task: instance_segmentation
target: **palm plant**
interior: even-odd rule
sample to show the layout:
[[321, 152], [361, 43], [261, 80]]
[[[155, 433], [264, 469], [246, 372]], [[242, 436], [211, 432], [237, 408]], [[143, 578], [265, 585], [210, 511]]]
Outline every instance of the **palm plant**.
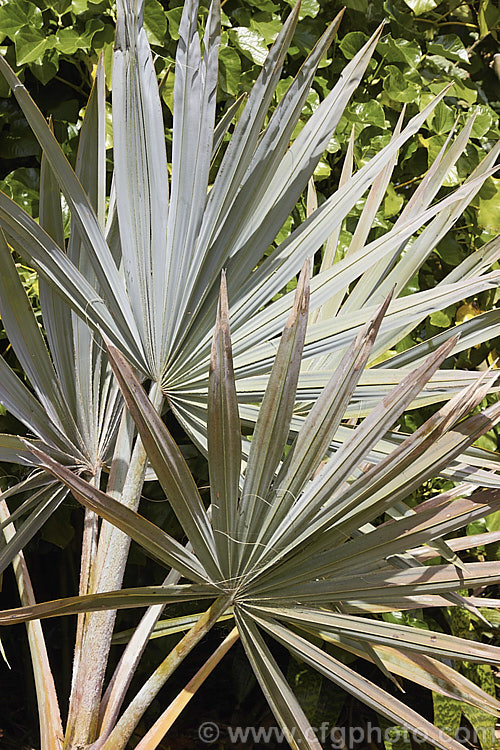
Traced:
[[[378, 419], [377, 403], [447, 342], [449, 355], [498, 335], [500, 321], [495, 309], [457, 327], [460, 338], [444, 334], [377, 365], [378, 358], [433, 311], [498, 285], [499, 272], [488, 270], [500, 255], [498, 239], [472, 255], [432, 290], [404, 297], [405, 286], [490, 175], [498, 153], [497, 145], [458, 190], [433, 203], [446, 175], [465, 149], [472, 125], [471, 118], [454, 140], [452, 134], [391, 230], [371, 241], [369, 236], [401, 146], [419, 130], [446, 91], [404, 125], [401, 119], [389, 144], [352, 175], [352, 141], [338, 189], [281, 243], [273, 242], [306, 186], [383, 30], [379, 29], [347, 66], [338, 83], [289, 145], [317, 67], [335, 35], [341, 16], [332, 23], [277, 106], [268, 114], [298, 17], [298, 5], [288, 18], [237, 121], [213, 180], [210, 167], [231, 120], [227, 117], [214, 127], [220, 18], [218, 2], [212, 2], [202, 45], [197, 30], [197, 3], [185, 3], [175, 69], [173, 145], [169, 181], [161, 107], [151, 54], [142, 25], [143, 3], [119, 2], [113, 78], [114, 180], [106, 211], [104, 71], [100, 65], [83, 124], [76, 168], [72, 170], [42, 114], [2, 57], [0, 66], [43, 149], [40, 225], [5, 195], [0, 194], [1, 316], [34, 395], [1, 360], [0, 399], [37, 439], [32, 448], [89, 479], [97, 489], [105, 478], [107, 494], [121, 506], [100, 528], [92, 509], [86, 511], [79, 594], [99, 597], [120, 589], [131, 536], [144, 478], [158, 472], [128, 417], [95, 331], [104, 334], [150, 384], [150, 400], [157, 413], [167, 406], [202, 450], [210, 453], [209, 412], [215, 402], [207, 375], [221, 269], [227, 267], [234, 350], [234, 370], [240, 417], [250, 426], [256, 425], [276, 350], [276, 338], [295, 304], [293, 292], [272, 300], [326, 242], [321, 268], [311, 279], [311, 319], [300, 355], [307, 360], [288, 398], [299, 405], [281, 429], [303, 434], [311, 429], [310, 410], [344, 360], [345, 352], [393, 289], [393, 297], [364, 363], [359, 379], [337, 415]], [[80, 614], [66, 747], [89, 744], [112, 727], [123, 700], [123, 692], [161, 608], [153, 607], [132, 643], [102, 706], [101, 693], [114, 620], [113, 612]], [[35, 603], [21, 551], [62, 500], [67, 488], [43, 472], [8, 490], [1, 503], [2, 525], [7, 543], [0, 552], [0, 568], [14, 561], [24, 605]], [[195, 565], [200, 583], [234, 574], [234, 552], [210, 531], [210, 525], [198, 506], [199, 518], [184, 517], [203, 563]], [[40, 705], [44, 748], [57, 747], [62, 732], [41, 629], [35, 622], [29, 625]], [[451, 479], [496, 488], [498, 459], [463, 440], [457, 453], [435, 469]], [[435, 369], [407, 403], [412, 407], [451, 399], [451, 410], [463, 387], [475, 388], [476, 375]], [[252, 539], [265, 510], [257, 505], [238, 532], [246, 542], [236, 573], [242, 576], [257, 563], [251, 545], [268, 545], [279, 527], [268, 521], [262, 539]], [[44, 340], [16, 273], [11, 248], [39, 270]], [[394, 419], [380, 420], [380, 429], [363, 458], [384, 467], [394, 451], [403, 451], [404, 437], [388, 431]], [[369, 188], [368, 198], [344, 259], [336, 249], [342, 222]], [[33, 454], [17, 436], [0, 437], [0, 459], [30, 464]], [[356, 428], [339, 420], [322, 452], [348, 450]], [[184, 575], [193, 574], [192, 553], [174, 545], [176, 555], [161, 558]], [[33, 494], [12, 516], [5, 500], [23, 489]], [[66, 244], [62, 225], [61, 192], [71, 213], [71, 236]], [[243, 456], [251, 463], [253, 439], [242, 443]], [[493, 375], [486, 372], [481, 387], [485, 393], [492, 385]], [[194, 492], [193, 482], [184, 472], [177, 478]], [[223, 524], [215, 504], [212, 523]], [[116, 529], [116, 513], [123, 514], [121, 531]], [[178, 481], [167, 496], [173, 504]], [[13, 523], [29, 512], [17, 530]]]
[[[324, 675], [396, 723], [417, 731], [441, 749], [463, 747], [397, 699], [317, 646], [317, 636], [375, 663], [386, 674], [396, 674], [496, 714], [500, 703], [442, 662], [441, 658], [500, 663], [500, 649], [444, 634], [389, 624], [377, 618], [378, 612], [470, 602], [454, 593], [461, 588], [500, 581], [500, 562], [464, 564], [442, 538], [500, 507], [499, 490], [472, 491], [470, 483], [437, 495], [413, 510], [405, 501], [413, 489], [439, 471], [500, 419], [500, 403], [464, 419], [491, 387], [483, 373], [377, 464], [363, 464], [376, 443], [423, 387], [455, 344], [453, 339], [443, 344], [386, 396], [354, 429], [352, 439], [321, 465], [372, 350], [389, 300], [349, 346], [337, 369], [306, 418], [301, 432], [288, 444], [306, 330], [309, 298], [307, 262], [299, 279], [294, 305], [281, 338], [243, 471], [241, 434], [232, 358], [226, 290], [223, 280], [211, 354], [207, 433], [212, 513], [208, 514], [180, 452], [127, 360], [108, 342], [110, 361], [153, 467], [188, 539], [185, 546], [28, 442], [37, 465], [70, 488], [80, 503], [125, 532], [155, 558], [177, 572], [164, 585], [81, 596], [0, 613], [0, 624], [100, 609], [203, 599], [214, 600], [117, 718], [129, 683], [130, 659], [137, 660], [131, 640], [103, 702], [96, 748], [124, 748], [143, 713], [180, 661], [223, 614], [233, 614], [236, 626], [198, 676], [196, 688], [239, 636], [270, 705], [292, 748], [321, 748], [262, 634], [267, 633]], [[188, 699], [182, 696], [169, 706], [139, 743], [141, 750], [156, 747]], [[449, 562], [425, 566], [421, 544]], [[142, 619], [149, 635], [159, 610], [154, 608]], [[372, 523], [387, 511], [393, 517], [376, 526]]]
[[[0, 221], [10, 244], [24, 256], [88, 324], [104, 332], [148, 379], [158, 384], [177, 418], [203, 448], [206, 444], [204, 422], [211, 334], [221, 268], [227, 268], [232, 306], [236, 374], [241, 401], [255, 403], [262, 395], [272, 356], [272, 340], [279, 332], [294, 301], [292, 292], [268, 304], [328, 239], [321, 270], [313, 277], [311, 302], [315, 323], [309, 331], [303, 356], [335, 354], [302, 375], [298, 396], [306, 396], [323, 385], [346, 342], [340, 332], [363, 324], [392, 287], [397, 298], [422, 263], [478, 191], [495, 163], [499, 147], [495, 146], [463, 186], [438, 203], [431, 205], [447, 174], [464, 151], [473, 122], [472, 117], [454, 142], [451, 136], [391, 230], [372, 242], [367, 241], [400, 148], [420, 127], [447, 92], [447, 88], [403, 128], [400, 121], [391, 142], [353, 176], [351, 148], [339, 188], [277, 247], [271, 245], [306, 185], [380, 37], [381, 28], [346, 67], [338, 83], [290, 145], [290, 140], [317, 68], [341, 21], [336, 17], [267, 121], [268, 110], [297, 20], [298, 6], [287, 20], [242, 111], [212, 185], [207, 194], [212, 156], [229, 124], [227, 118], [214, 130], [219, 22], [218, 4], [213, 3], [207, 22], [201, 59], [195, 3], [185, 3], [176, 63], [173, 145], [169, 182], [160, 102], [149, 48], [141, 22], [141, 5], [119, 3], [113, 86], [114, 159], [115, 178], [104, 232], [103, 86], [96, 86], [97, 114], [89, 135], [95, 153], [95, 198], [83, 190], [33, 100], [2, 58], [0, 65], [40, 143], [46, 159], [70, 209], [79, 243], [80, 266], [55, 240], [50, 225], [45, 233], [5, 195], [0, 200]], [[415, 295], [394, 305], [373, 356], [374, 360], [434, 310], [497, 285], [497, 274], [486, 273], [500, 253], [496, 240], [465, 261], [429, 293]], [[372, 184], [370, 193], [346, 256], [334, 264], [338, 234], [345, 217]], [[497, 334], [497, 313], [464, 325], [455, 351]], [[328, 322], [339, 312], [354, 322], [336, 331]], [[456, 373], [440, 376], [443, 389], [452, 394]], [[426, 228], [405, 255], [408, 240], [427, 222]], [[419, 360], [420, 349], [406, 356], [406, 366]], [[356, 291], [343, 303], [346, 290], [357, 278]], [[398, 360], [382, 368], [402, 370]]]

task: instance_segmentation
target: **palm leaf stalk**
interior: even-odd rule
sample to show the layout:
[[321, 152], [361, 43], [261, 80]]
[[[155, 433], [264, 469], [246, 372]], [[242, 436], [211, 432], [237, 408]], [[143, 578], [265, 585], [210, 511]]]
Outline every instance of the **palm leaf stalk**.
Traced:
[[[252, 466], [248, 496], [268, 493], [284, 434], [300, 432], [312, 403], [328, 388], [351, 344], [393, 288], [394, 296], [366, 362], [368, 367], [430, 313], [498, 285], [499, 272], [489, 270], [500, 255], [498, 239], [479, 250], [431, 291], [402, 297], [405, 286], [494, 170], [497, 144], [460, 188], [434, 203], [446, 175], [466, 148], [473, 120], [447, 142], [392, 229], [372, 242], [369, 235], [400, 149], [416, 133], [447, 90], [405, 124], [402, 116], [390, 143], [354, 174], [347, 164], [340, 187], [318, 208], [311, 203], [307, 220], [279, 244], [273, 242], [307, 184], [380, 38], [380, 28], [346, 67], [339, 81], [290, 145], [317, 67], [337, 31], [342, 14], [333, 21], [272, 113], [267, 117], [298, 19], [298, 3], [284, 25], [232, 132], [213, 183], [209, 186], [212, 159], [231, 120], [214, 127], [221, 8], [216, 0], [211, 5], [202, 45], [197, 26], [197, 2], [184, 4], [175, 73], [172, 177], [169, 181], [161, 105], [151, 53], [142, 24], [143, 4], [119, 0], [113, 79], [114, 177], [107, 215], [105, 209], [104, 71], [100, 65], [83, 124], [76, 167], [73, 171], [45, 120], [21, 82], [0, 55], [0, 67], [43, 150], [40, 225], [5, 195], [0, 194], [0, 315], [33, 391], [0, 359], [0, 400], [26, 427], [47, 459], [98, 484], [100, 475], [107, 475], [107, 495], [121, 504], [98, 529], [95, 505], [86, 509], [79, 601], [112, 601], [104, 595], [121, 587], [133, 524], [147, 470], [147, 453], [142, 434], [135, 438], [95, 331], [103, 334], [151, 384], [151, 408], [160, 414], [164, 400], [201, 450], [213, 454], [214, 435], [206, 426], [218, 417], [206, 411], [219, 402], [211, 391], [227, 388], [207, 375], [209, 364], [227, 344], [211, 342], [216, 305], [228, 306], [218, 295], [220, 271], [227, 267], [235, 360], [223, 377], [236, 388], [230, 412], [218, 414], [232, 437], [226, 465], [210, 465], [211, 476], [224, 500], [212, 503], [213, 521], [203, 514], [191, 481], [186, 481], [191, 503], [180, 489], [188, 471], [175, 459], [178, 474], [167, 472], [162, 481], [202, 562], [170, 540], [161, 560], [178, 571], [165, 579], [173, 587], [180, 572], [202, 584], [255, 569], [254, 529], [264, 517], [269, 540], [281, 533], [257, 502], [250, 513], [234, 515], [241, 456]], [[130, 646], [112, 689], [100, 700], [115, 614], [80, 611], [66, 747], [92, 743], [103, 726], [113, 725], [131, 675], [163, 606], [155, 603]], [[408, 376], [430, 351], [454, 353], [497, 335], [500, 323], [497, 311], [460, 325], [460, 339], [446, 333], [361, 373], [341, 415], [368, 416], [398, 383], [414, 395], [406, 407], [453, 399], [462, 386], [473, 386], [474, 376], [435, 368], [421, 388], [407, 389]], [[315, 321], [305, 330], [304, 318], [296, 319], [280, 367], [299, 351], [310, 362], [302, 372], [289, 371], [290, 382], [277, 394], [283, 413], [269, 414], [269, 429], [278, 430], [273, 461], [267, 462], [239, 437], [239, 417], [266, 434], [257, 405], [268, 391], [276, 338], [297, 303], [293, 293], [271, 301], [325, 242], [329, 243], [320, 272], [312, 277], [310, 301]], [[454, 450], [445, 448], [434, 471], [478, 485], [499, 487], [497, 459], [471, 446], [472, 440], [455, 435]], [[64, 479], [35, 488], [27, 506], [32, 510], [0, 551], [0, 568], [10, 564], [64, 498]], [[14, 249], [39, 271], [44, 340], [17, 276], [10, 250]], [[370, 194], [345, 258], [338, 260], [334, 250], [342, 222], [368, 189]], [[33, 455], [17, 436], [0, 435], [0, 458], [29, 465]], [[380, 431], [376, 442], [372, 432], [368, 460], [379, 464], [403, 440], [399, 434]], [[324, 451], [333, 452], [352, 438], [353, 428], [339, 422], [338, 427]], [[60, 193], [71, 212], [71, 239], [64, 240]], [[161, 460], [174, 460], [167, 440]], [[232, 547], [233, 534], [242, 536], [244, 546]], [[484, 385], [491, 388], [494, 376], [488, 372]], [[403, 253], [416, 234], [411, 253]], [[135, 410], [146, 408], [142, 395]], [[212, 535], [212, 523], [223, 531]], [[166, 541], [156, 539], [156, 552]], [[291, 415], [297, 400], [301, 411]]]
[[[500, 420], [499, 403], [469, 417], [464, 414], [478, 406], [490, 384], [483, 374], [411, 436], [367, 472], [360, 472], [364, 457], [430, 378], [456, 343], [451, 338], [387, 395], [373, 413], [353, 427], [353, 440], [338, 450], [323, 464], [326, 446], [330, 446], [381, 328], [390, 299], [354, 340], [294, 441], [288, 443], [308, 313], [310, 271], [306, 262], [299, 279], [294, 304], [280, 341], [256, 425], [248, 460], [242, 461], [225, 280], [223, 275], [211, 355], [208, 453], [213, 513], [206, 513], [173, 440], [125, 357], [108, 341], [108, 356], [147, 454], [190, 543], [186, 547], [33, 445], [26, 443], [37, 465], [65, 484], [82, 504], [126, 532], [157, 560], [178, 570], [185, 582], [81, 596], [0, 613], [1, 624], [99, 609], [141, 606], [200, 598], [214, 601], [136, 694], [110, 731], [94, 743], [95, 749], [123, 748], [165, 679], [221, 615], [232, 613], [246, 652], [271, 707], [292, 748], [320, 748], [305, 715], [274, 658], [264, 634], [280, 643], [328, 678], [394, 722], [418, 732], [437, 747], [458, 750], [463, 747], [389, 693], [360, 675], [316, 645], [318, 637], [375, 663], [386, 673], [399, 675], [497, 714], [500, 704], [439, 659], [500, 663], [500, 648], [440, 633], [387, 623], [376, 616], [381, 612], [402, 608], [450, 605], [447, 597], [460, 589], [500, 581], [500, 565], [496, 562], [462, 564], [459, 560], [426, 566], [421, 545], [445, 545], [445, 536], [500, 508], [500, 491], [489, 489], [440, 493], [414, 510], [407, 505], [408, 493]], [[142, 740], [144, 747], [155, 748], [187, 698], [182, 693]], [[227, 642], [192, 681], [196, 688], [226, 650]], [[397, 506], [400, 513], [378, 525], [371, 524], [384, 512]], [[412, 562], [408, 567], [397, 565], [399, 559]]]
[[239, 638], [239, 631], [234, 627], [185, 687], [176, 697], [137, 745], [138, 750], [144, 750], [159, 744], [178, 716], [194, 696], [196, 692], [229, 650]]
[[[58, 698], [40, 621], [27, 622], [28, 640], [32, 663], [38, 707], [41, 746], [47, 750], [56, 750], [60, 748], [63, 735], [63, 730]], [[23, 553], [19, 551], [14, 560], [13, 568], [20, 594], [21, 601], [24, 606], [35, 606], [35, 598], [31, 581]], [[0, 519], [4, 525], [4, 535], [7, 545], [16, 534], [14, 524], [10, 523], [10, 515], [5, 500], [0, 500]]]

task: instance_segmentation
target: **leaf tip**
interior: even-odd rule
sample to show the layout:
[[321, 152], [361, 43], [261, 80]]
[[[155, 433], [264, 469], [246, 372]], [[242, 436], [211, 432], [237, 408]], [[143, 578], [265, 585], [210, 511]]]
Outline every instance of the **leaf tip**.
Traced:
[[220, 284], [218, 306], [217, 323], [223, 322], [228, 325], [229, 315], [228, 295], [227, 288], [227, 281], [225, 268], [221, 270], [221, 280]]
[[298, 281], [296, 291], [294, 303], [294, 310], [300, 311], [301, 314], [307, 314], [309, 306], [310, 290], [309, 280], [311, 273], [311, 262], [310, 258], [307, 258], [304, 263], [301, 270]]

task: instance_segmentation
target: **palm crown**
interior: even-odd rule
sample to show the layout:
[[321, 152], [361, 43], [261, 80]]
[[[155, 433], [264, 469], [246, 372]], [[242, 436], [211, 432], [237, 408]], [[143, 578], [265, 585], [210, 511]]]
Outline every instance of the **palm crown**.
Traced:
[[[211, 516], [205, 510], [197, 486], [172, 438], [127, 361], [112, 344], [108, 343], [110, 361], [153, 467], [190, 543], [186, 547], [33, 446], [32, 451], [38, 465], [68, 486], [80, 502], [120, 528], [158, 560], [177, 571], [176, 583], [166, 581], [162, 587], [105, 593], [3, 613], [3, 622], [94, 609], [197, 599], [216, 599], [209, 611], [213, 622], [229, 611], [234, 617], [243, 645], [278, 721], [293, 747], [320, 747], [262, 635], [266, 632], [319, 671], [393, 721], [420, 732], [440, 748], [462, 747], [398, 700], [311, 642], [307, 636], [313, 634], [374, 662], [386, 673], [396, 673], [450, 695], [451, 685], [464, 701], [490, 711], [499, 707], [496, 701], [464, 678], [460, 678], [438, 658], [499, 662], [500, 649], [445, 635], [387, 623], [376, 618], [379, 612], [456, 603], [475, 608], [472, 602], [454, 592], [462, 588], [500, 580], [500, 566], [497, 562], [462, 565], [443, 537], [500, 507], [499, 490], [475, 491], [465, 483], [412, 509], [407, 503], [409, 492], [445, 467], [500, 418], [499, 404], [464, 420], [464, 416], [480, 402], [491, 386], [483, 374], [377, 464], [362, 461], [436, 370], [456, 342], [447, 341], [399, 384], [353, 431], [352, 439], [322, 464], [371, 351], [389, 300], [351, 345], [292, 443], [288, 444], [307, 321], [309, 268], [307, 262], [299, 279], [294, 306], [285, 327], [263, 399], [243, 474], [240, 424], [232, 358], [226, 290], [223, 280], [211, 355], [207, 430], [211, 496]], [[101, 746], [107, 749], [120, 746], [130, 713], [137, 719], [137, 707], [127, 710]], [[426, 566], [425, 544], [449, 563]], [[373, 522], [387, 511], [390, 519], [377, 526]], [[423, 669], [419, 654], [428, 657], [427, 669]], [[192, 583], [177, 584], [180, 575]]]

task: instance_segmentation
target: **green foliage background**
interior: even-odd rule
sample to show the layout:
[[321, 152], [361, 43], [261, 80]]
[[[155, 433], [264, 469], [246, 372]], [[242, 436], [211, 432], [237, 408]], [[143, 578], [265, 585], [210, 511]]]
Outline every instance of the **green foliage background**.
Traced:
[[[424, 107], [448, 82], [454, 85], [417, 137], [403, 149], [377, 223], [381, 231], [390, 227], [458, 120], [460, 126], [472, 112], [476, 113], [471, 142], [446, 180], [445, 187], [457, 186], [474, 168], [498, 136], [500, 57], [497, 53], [500, 22], [500, 10], [493, 0], [444, 0], [348, 0], [339, 36], [321, 65], [301, 119], [303, 123], [331, 88], [345, 66], [381, 21], [386, 19], [385, 31], [364, 78], [340, 122], [314, 175], [319, 203], [337, 184], [351, 131], [355, 137], [354, 161], [357, 168], [388, 143], [404, 106], [408, 117]], [[70, 161], [74, 162], [79, 127], [99, 56], [104, 56], [107, 84], [111, 88], [115, 6], [108, 0], [36, 0], [4, 0], [0, 7], [0, 51], [21, 76], [46, 117], [52, 116], [55, 132]], [[218, 105], [221, 116], [239, 95], [251, 90], [267, 52], [295, 0], [224, 0]], [[37, 218], [40, 149], [3, 80], [0, 84], [0, 188]], [[409, 285], [406, 294], [433, 286], [454, 266], [500, 231], [500, 179], [489, 178], [476, 199]], [[162, 87], [167, 134], [173, 107], [174, 57], [182, 0], [146, 0], [145, 25], [156, 58], [155, 65]], [[278, 92], [281, 96], [307, 53], [343, 4], [334, 0], [303, 0], [300, 20]], [[343, 698], [303, 665], [291, 661], [288, 673], [311, 715], [331, 722], [348, 721], [352, 707], [343, 707]], [[496, 304], [495, 294], [487, 293], [432, 315], [421, 332], [416, 331], [399, 345], [400, 350]], [[74, 534], [72, 504], [63, 506], [43, 529], [43, 544], [70, 548]], [[462, 368], [483, 367], [497, 356], [500, 342], [493, 341], [459, 355], [456, 365]], [[469, 613], [449, 612], [449, 622], [432, 622], [432, 627], [451, 629], [476, 639], [485, 636]], [[463, 708], [441, 698], [434, 700], [435, 723], [460, 722]], [[168, 526], [172, 513], [151, 495], [148, 513], [155, 522]], [[496, 687], [490, 667], [470, 669], [467, 676], [493, 691]], [[36, 310], [38, 293], [36, 276], [28, 267], [18, 266]], [[202, 486], [206, 483], [206, 467], [190, 446], [184, 448]], [[283, 235], [306, 217], [305, 195], [283, 231]], [[402, 426], [411, 432], [428, 415], [413, 412]], [[496, 450], [499, 442], [494, 431], [480, 439], [482, 447]], [[407, 623], [427, 628], [426, 619], [419, 612], [404, 616]], [[490, 517], [482, 528], [471, 528], [470, 533], [500, 528], [500, 519]], [[489, 725], [490, 718], [462, 713], [475, 726]], [[347, 246], [351, 227], [349, 218], [341, 232], [340, 246]], [[12, 419], [0, 415], [0, 431], [10, 431]], [[3, 355], [12, 358], [4, 334], [0, 331]], [[233, 667], [235, 686], [246, 676]], [[359, 216], [364, 204], [360, 200], [351, 217]], [[498, 627], [495, 623], [487, 637], [493, 638]], [[112, 147], [112, 130], [108, 130], [108, 148]], [[252, 689], [244, 688], [240, 705]], [[136, 560], [138, 570], [146, 564], [143, 559]], [[394, 747], [387, 739], [386, 750]]]

